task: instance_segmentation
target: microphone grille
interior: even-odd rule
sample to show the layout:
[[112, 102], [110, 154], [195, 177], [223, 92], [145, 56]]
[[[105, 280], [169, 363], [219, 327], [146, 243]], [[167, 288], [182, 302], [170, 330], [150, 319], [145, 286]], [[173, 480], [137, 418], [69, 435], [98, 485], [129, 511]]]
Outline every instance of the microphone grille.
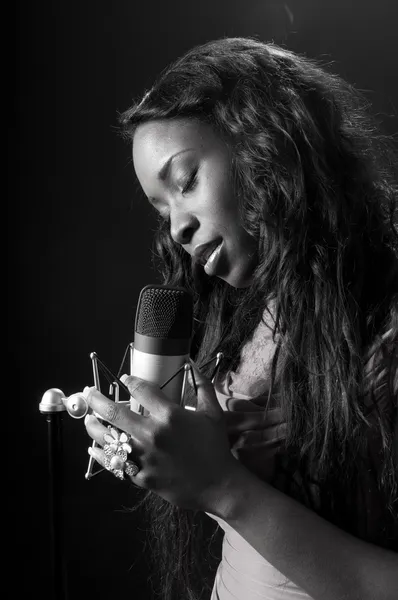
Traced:
[[158, 338], [187, 339], [192, 337], [193, 315], [193, 302], [192, 295], [185, 288], [178, 287], [155, 285], [149, 285], [141, 290], [138, 305], [136, 317], [135, 330], [138, 334]]

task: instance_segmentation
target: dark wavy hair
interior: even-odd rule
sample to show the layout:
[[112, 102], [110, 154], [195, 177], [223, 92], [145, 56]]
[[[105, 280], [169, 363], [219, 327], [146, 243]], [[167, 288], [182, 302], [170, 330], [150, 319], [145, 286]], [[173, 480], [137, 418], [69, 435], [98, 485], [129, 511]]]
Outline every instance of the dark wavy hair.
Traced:
[[[121, 134], [131, 142], [139, 124], [159, 119], [197, 119], [211, 125], [232, 149], [231, 171], [244, 227], [258, 242], [259, 261], [250, 288], [236, 289], [216, 278], [208, 278], [171, 237], [168, 224], [160, 221], [154, 242], [164, 283], [184, 286], [193, 292], [195, 303], [194, 356], [200, 365], [220, 350], [225, 356], [222, 374], [238, 365], [241, 351], [272, 300], [275, 307], [274, 340], [279, 340], [272, 364], [271, 387], [276, 385], [287, 426], [287, 459], [278, 466], [291, 476], [284, 491], [348, 532], [389, 549], [397, 543], [397, 483], [394, 424], [397, 416], [398, 264], [397, 193], [394, 152], [370, 113], [368, 103], [352, 86], [315, 61], [274, 45], [249, 38], [224, 38], [194, 48], [164, 71], [143, 98], [120, 116]], [[150, 491], [141, 501], [151, 513], [152, 550], [163, 599], [201, 599], [210, 585], [219, 555], [219, 531], [206, 516], [169, 505]], [[306, 491], [316, 479], [321, 500], [320, 508], [315, 508]], [[372, 520], [367, 518], [364, 488], [373, 490]], [[202, 529], [210, 550], [205, 553], [199, 533]], [[207, 555], [201, 572], [199, 556]], [[299, 472], [301, 484], [292, 483]], [[365, 374], [365, 364], [373, 366]]]

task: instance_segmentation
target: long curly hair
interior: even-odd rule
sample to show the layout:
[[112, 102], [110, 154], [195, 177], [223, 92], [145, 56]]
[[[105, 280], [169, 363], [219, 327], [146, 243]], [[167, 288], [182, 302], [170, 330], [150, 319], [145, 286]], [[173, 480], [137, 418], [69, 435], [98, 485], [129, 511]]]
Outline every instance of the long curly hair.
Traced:
[[[287, 460], [279, 467], [291, 476], [284, 491], [352, 534], [390, 549], [397, 541], [397, 457], [394, 453], [394, 426], [397, 416], [398, 376], [398, 244], [395, 157], [387, 137], [382, 135], [365, 99], [352, 86], [315, 61], [282, 48], [250, 38], [225, 38], [195, 47], [165, 70], [145, 96], [120, 116], [121, 133], [130, 143], [139, 124], [160, 119], [197, 119], [211, 125], [233, 150], [231, 170], [243, 226], [258, 242], [259, 263], [249, 288], [236, 289], [216, 278], [208, 278], [172, 238], [168, 223], [160, 221], [154, 242], [164, 283], [184, 286], [192, 291], [195, 303], [195, 330], [193, 353], [199, 365], [219, 351], [224, 352], [223, 374], [238, 366], [242, 348], [260, 322], [271, 300], [275, 307], [273, 336], [279, 342], [272, 363], [271, 388], [276, 385], [287, 427]], [[219, 532], [206, 516], [171, 506], [149, 491], [141, 502], [151, 514], [152, 554], [163, 600], [203, 598], [211, 583], [219, 556]], [[365, 513], [364, 485], [374, 490], [371, 524]], [[316, 480], [321, 501], [317, 509], [307, 494], [309, 484]], [[201, 572], [199, 557], [204, 555], [201, 529], [210, 546]]]

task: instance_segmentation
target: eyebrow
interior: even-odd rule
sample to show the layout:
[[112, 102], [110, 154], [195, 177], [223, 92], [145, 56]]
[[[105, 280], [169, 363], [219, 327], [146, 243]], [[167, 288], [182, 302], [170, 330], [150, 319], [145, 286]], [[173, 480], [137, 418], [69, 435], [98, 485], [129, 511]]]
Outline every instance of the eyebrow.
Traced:
[[163, 182], [168, 178], [170, 170], [171, 165], [175, 157], [179, 156], [181, 154], [194, 150], [194, 148], [187, 148], [176, 153], [167, 159], [167, 160], [163, 165], [159, 171], [157, 176], [159, 180], [163, 181]]

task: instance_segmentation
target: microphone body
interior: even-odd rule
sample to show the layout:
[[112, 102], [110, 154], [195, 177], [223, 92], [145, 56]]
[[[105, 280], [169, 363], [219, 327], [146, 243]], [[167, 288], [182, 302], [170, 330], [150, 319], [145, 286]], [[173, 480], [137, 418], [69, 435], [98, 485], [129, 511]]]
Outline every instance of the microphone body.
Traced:
[[[173, 376], [189, 359], [193, 325], [193, 303], [191, 294], [183, 288], [157, 285], [148, 285], [141, 290], [136, 316], [133, 347], [131, 352], [130, 369], [130, 374], [161, 386]], [[171, 402], [180, 403], [183, 389], [184, 369], [161, 389]], [[133, 411], [146, 415], [150, 413], [141, 407], [137, 401], [131, 398], [130, 406]]]
[[[180, 368], [188, 361], [189, 354], [181, 355], [164, 356], [142, 352], [134, 348], [131, 354], [131, 375], [141, 378], [161, 386], [165, 382]], [[179, 402], [181, 398], [184, 374], [182, 371], [172, 379], [162, 390], [170, 401], [175, 402]], [[131, 409], [138, 413], [139, 405], [132, 397], [131, 402]]]
[[[184, 378], [186, 374], [182, 367], [189, 361], [193, 326], [193, 300], [191, 295], [185, 288], [157, 285], [148, 285], [141, 290], [136, 313], [134, 336], [134, 342], [130, 344], [130, 374], [160, 386], [163, 392], [171, 402], [180, 403], [184, 390]], [[41, 412], [58, 412], [66, 410], [71, 417], [81, 420], [88, 412], [88, 403], [83, 393], [76, 393], [66, 397], [61, 390], [53, 388], [44, 394], [40, 407]], [[97, 361], [112, 375], [105, 365], [99, 361], [95, 352], [90, 355], [93, 362], [94, 383], [100, 391]], [[145, 415], [149, 414], [132, 396], [128, 402], [132, 410]]]

